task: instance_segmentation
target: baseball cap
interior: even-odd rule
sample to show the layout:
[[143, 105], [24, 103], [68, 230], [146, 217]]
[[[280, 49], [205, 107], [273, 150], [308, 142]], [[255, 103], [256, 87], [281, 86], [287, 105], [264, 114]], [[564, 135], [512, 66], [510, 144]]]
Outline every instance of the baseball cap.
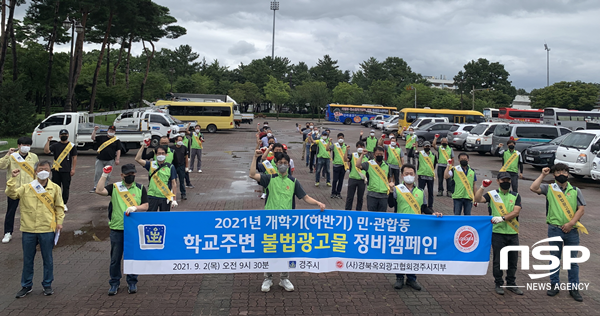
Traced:
[[507, 172], [499, 172], [497, 176], [497, 179], [501, 180], [504, 179], [511, 179], [511, 175]]
[[69, 133], [67, 129], [61, 129], [59, 133], [59, 135], [63, 135], [66, 134], [68, 135]]
[[373, 129], [369, 132], [373, 132], [374, 134], [375, 130]]
[[136, 169], [134, 164], [129, 163], [122, 166], [122, 168], [121, 172], [124, 174], [132, 173], [136, 173]]
[[431, 143], [429, 141], [425, 141], [423, 144], [423, 147], [430, 146], [431, 146]]
[[112, 125], [108, 127], [108, 130], [112, 130], [116, 131], [116, 127], [113, 125]]

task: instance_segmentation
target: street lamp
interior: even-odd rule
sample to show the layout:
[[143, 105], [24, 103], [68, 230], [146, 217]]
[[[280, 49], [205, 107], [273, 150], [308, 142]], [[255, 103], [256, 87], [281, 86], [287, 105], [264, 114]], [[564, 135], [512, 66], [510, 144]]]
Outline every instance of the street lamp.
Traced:
[[70, 60], [69, 69], [68, 90], [68, 94], [65, 109], [71, 112], [72, 100], [72, 96], [74, 88], [72, 83], [74, 75], [73, 73], [74, 71], [73, 58], [74, 60], [73, 51], [74, 47], [75, 33], [80, 34], [82, 33], [84, 29], [80, 22], [74, 19], [69, 19], [68, 16], [64, 22], [63, 20], [63, 27], [66, 29], [71, 28], [72, 37], [71, 42]]
[[545, 49], [547, 52], [547, 86], [549, 86], [549, 56], [550, 48], [546, 45], [548, 44], [544, 44]]
[[494, 90], [494, 88], [487, 88], [475, 89], [473, 84], [471, 93], [472, 95], [472, 110], [474, 110], [475, 90], [476, 91], [487, 91]]
[[275, 14], [278, 9], [279, 11], [279, 2], [277, 1], [272, 1], [270, 5], [270, 9], [273, 10], [273, 28], [272, 47], [272, 60], [274, 60], [274, 48], [275, 30]]
[[407, 90], [413, 90], [415, 91], [414, 108], [417, 108], [417, 88], [415, 86], [411, 85], [409, 86], [408, 86]]
[[171, 93], [173, 89], [172, 88], [173, 76], [175, 72], [176, 71], [172, 68], [169, 69], [170, 75], [170, 83], [171, 89], [170, 87], [170, 91]]

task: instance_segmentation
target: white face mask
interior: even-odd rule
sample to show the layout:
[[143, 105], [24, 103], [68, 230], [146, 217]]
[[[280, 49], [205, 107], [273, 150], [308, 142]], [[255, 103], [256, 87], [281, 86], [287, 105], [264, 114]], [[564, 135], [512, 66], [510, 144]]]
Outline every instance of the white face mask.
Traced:
[[179, 141], [176, 143], [178, 146], [182, 146], [183, 145], [183, 141]]
[[370, 133], [370, 136], [375, 136], [375, 133]]
[[37, 178], [40, 180], [45, 180], [49, 178], [50, 174], [50, 172], [43, 170], [45, 171], [41, 171], [37, 173]]
[[107, 132], [107, 135], [112, 137], [113, 136], [116, 134], [113, 132]]
[[393, 141], [390, 143], [391, 147], [392, 147], [396, 146], [396, 142]]
[[343, 144], [344, 143], [344, 139], [338, 139], [338, 143]]
[[404, 183], [409, 184], [413, 184], [415, 179], [415, 177], [413, 176], [405, 176], [403, 177]]
[[200, 129], [196, 129], [195, 131], [196, 133], [200, 133]]
[[267, 133], [267, 137], [271, 137], [272, 135], [272, 133]]
[[159, 160], [160, 162], [165, 161], [166, 157], [165, 155], [158, 155], [157, 158], [158, 162]]
[[21, 146], [20, 148], [20, 152], [24, 154], [27, 154], [30, 150], [30, 146]]
[[359, 154], [363, 153], [363, 148], [358, 148], [357, 151]]

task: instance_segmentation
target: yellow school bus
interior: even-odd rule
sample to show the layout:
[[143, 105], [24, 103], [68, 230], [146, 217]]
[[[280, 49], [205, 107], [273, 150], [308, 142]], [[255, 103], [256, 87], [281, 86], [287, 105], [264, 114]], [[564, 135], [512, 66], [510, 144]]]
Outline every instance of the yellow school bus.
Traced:
[[453, 123], [468, 123], [475, 124], [485, 122], [485, 118], [481, 112], [469, 110], [432, 109], [413, 108], [405, 108], [400, 110], [398, 125], [398, 131], [406, 130], [417, 118], [424, 117], [443, 117], [448, 118], [448, 122]]
[[157, 102], [155, 106], [168, 105], [168, 110], [170, 115], [182, 121], [197, 121], [197, 124], [210, 133], [215, 133], [217, 130], [234, 129], [234, 118], [233, 103], [213, 102], [170, 101], [166, 100], [161, 100]]

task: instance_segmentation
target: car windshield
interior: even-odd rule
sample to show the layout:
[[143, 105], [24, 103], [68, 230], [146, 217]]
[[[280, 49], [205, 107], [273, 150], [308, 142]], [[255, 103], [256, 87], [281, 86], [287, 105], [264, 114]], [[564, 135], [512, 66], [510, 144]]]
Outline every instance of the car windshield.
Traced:
[[571, 148], [584, 149], [588, 147], [594, 138], [595, 136], [594, 134], [582, 133], [569, 133], [562, 143], [559, 146]]
[[179, 124], [184, 123], [178, 119], [173, 117], [170, 115], [166, 116], [171, 119], [171, 120], [177, 124]]
[[431, 127], [436, 124], [438, 123], [435, 122], [431, 122], [433, 123], [429, 123], [419, 127], [418, 129], [421, 130], [425, 130]]
[[473, 128], [470, 132], [472, 134], [478, 135], [482, 135], [485, 131], [489, 125], [479, 124]]
[[563, 135], [558, 137], [549, 142], [549, 144], [555, 145], [559, 145], [569, 134], [565, 134]]

